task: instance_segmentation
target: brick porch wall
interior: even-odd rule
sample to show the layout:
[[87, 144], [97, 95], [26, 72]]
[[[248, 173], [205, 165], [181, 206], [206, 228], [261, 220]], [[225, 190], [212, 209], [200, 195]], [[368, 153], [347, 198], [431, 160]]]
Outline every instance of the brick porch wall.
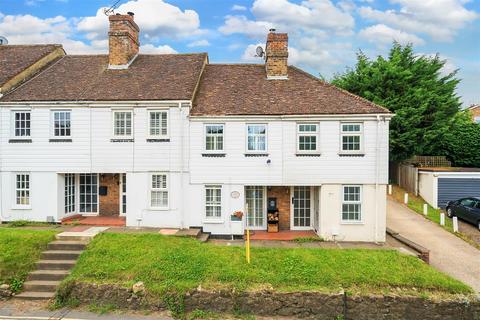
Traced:
[[267, 199], [271, 197], [277, 198], [277, 207], [279, 211], [279, 230], [290, 230], [290, 187], [280, 186], [275, 186], [267, 188]]
[[119, 183], [120, 178], [118, 174], [104, 174], [100, 176], [100, 182], [99, 186], [107, 186], [107, 195], [102, 196], [101, 194], [99, 197], [99, 214], [102, 216], [108, 216], [119, 215], [120, 198], [119, 197], [120, 188]]

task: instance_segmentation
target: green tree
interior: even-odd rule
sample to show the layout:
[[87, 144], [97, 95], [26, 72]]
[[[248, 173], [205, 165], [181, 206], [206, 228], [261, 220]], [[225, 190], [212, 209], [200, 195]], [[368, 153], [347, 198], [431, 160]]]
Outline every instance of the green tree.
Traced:
[[479, 144], [480, 140], [480, 124], [473, 123], [470, 112], [464, 111], [465, 112], [460, 112], [452, 119], [448, 130], [443, 141], [442, 146], [445, 151], [448, 158], [452, 161], [455, 166], [474, 167], [480, 167], [480, 148]]
[[450, 127], [452, 118], [459, 112], [461, 104], [460, 100], [455, 91], [459, 81], [456, 77], [456, 71], [446, 75], [442, 74], [441, 69], [446, 63], [437, 56], [433, 57], [415, 55], [411, 45], [403, 46], [395, 42], [387, 57], [378, 56], [375, 60], [370, 60], [361, 50], [357, 55], [357, 63], [354, 69], [347, 69], [345, 73], [334, 76], [332, 83], [346, 90], [387, 108], [397, 115], [391, 120], [390, 131], [390, 159], [394, 161], [403, 160], [415, 155], [446, 155], [443, 142]]

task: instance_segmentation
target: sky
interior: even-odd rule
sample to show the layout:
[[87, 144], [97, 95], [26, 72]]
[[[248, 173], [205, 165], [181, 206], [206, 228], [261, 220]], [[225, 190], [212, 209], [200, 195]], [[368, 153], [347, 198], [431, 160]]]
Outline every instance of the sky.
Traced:
[[[357, 51], [361, 50], [371, 58], [381, 55], [386, 55], [394, 40], [403, 44], [412, 43], [416, 53], [431, 56], [438, 54], [447, 61], [443, 71], [446, 74], [458, 69], [457, 77], [461, 79], [458, 91], [464, 106], [480, 102], [480, 0], [262, 0], [119, 0], [114, 13], [134, 12], [136, 21], [141, 30], [140, 40], [142, 53], [208, 52], [210, 63], [263, 63], [261, 58], [255, 57], [255, 47], [264, 45], [268, 30], [273, 27], [279, 32], [289, 32], [289, 63], [300, 67], [317, 76], [321, 76], [328, 80], [335, 74], [355, 65]], [[68, 54], [106, 53], [108, 49], [108, 20], [103, 11], [118, 0], [0, 0], [0, 36], [6, 37], [10, 44], [62, 43]]]

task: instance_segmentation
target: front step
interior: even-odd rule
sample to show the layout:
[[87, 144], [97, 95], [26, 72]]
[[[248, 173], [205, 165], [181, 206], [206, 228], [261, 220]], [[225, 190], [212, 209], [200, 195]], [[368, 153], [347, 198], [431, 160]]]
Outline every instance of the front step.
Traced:
[[31, 291], [27, 291], [16, 295], [15, 298], [25, 300], [46, 300], [51, 299], [55, 296], [55, 292], [41, 292]]
[[201, 242], [207, 242], [209, 238], [210, 234], [211, 233], [202, 233], [204, 232], [200, 233], [197, 237], [197, 239]]
[[37, 270], [69, 270], [75, 265], [76, 261], [77, 260], [38, 260], [40, 261], [36, 262]]
[[187, 237], [196, 238], [200, 235], [201, 231], [201, 229], [199, 228], [190, 228], [188, 229], [182, 229], [178, 230], [175, 234], [175, 236]]
[[38, 280], [49, 281], [60, 281], [70, 274], [70, 271], [64, 270], [36, 270], [31, 272], [30, 272], [28, 277], [27, 280], [30, 281]]
[[60, 281], [55, 281], [35, 280], [31, 280], [33, 281], [28, 281], [23, 284], [24, 291], [41, 292], [55, 292], [57, 287], [62, 282]]
[[44, 260], [76, 260], [82, 252], [81, 250], [47, 250], [49, 251], [44, 251], [41, 255], [41, 259]]
[[89, 242], [81, 241], [73, 241], [55, 240], [57, 241], [50, 242], [46, 248], [50, 251], [64, 250], [73, 251], [77, 251], [85, 249], [85, 248], [88, 243]]

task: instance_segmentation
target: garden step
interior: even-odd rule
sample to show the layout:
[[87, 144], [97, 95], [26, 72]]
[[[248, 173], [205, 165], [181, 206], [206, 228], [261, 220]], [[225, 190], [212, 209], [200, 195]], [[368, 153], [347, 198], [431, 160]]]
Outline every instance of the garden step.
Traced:
[[36, 292], [55, 292], [58, 286], [61, 282], [62, 281], [55, 281], [35, 280], [31, 280], [33, 281], [28, 281], [23, 284], [23, 287], [25, 291]]
[[197, 237], [197, 239], [201, 242], [207, 242], [209, 238], [210, 234], [208, 233], [202, 233], [204, 232], [200, 233]]
[[199, 228], [190, 228], [188, 229], [182, 229], [178, 230], [175, 234], [175, 236], [179, 236], [188, 237], [197, 238], [201, 232], [201, 229]]
[[82, 250], [47, 250], [49, 251], [44, 251], [41, 256], [41, 259], [46, 260], [63, 260], [61, 259], [72, 260], [77, 259], [82, 252]]
[[36, 264], [38, 270], [68, 270], [72, 268], [75, 264], [77, 260], [39, 260]]
[[36, 270], [31, 272], [30, 272], [27, 279], [30, 281], [36, 280], [55, 281], [63, 280], [64, 278], [70, 274], [70, 272], [66, 270]]
[[48, 250], [83, 250], [86, 246], [88, 242], [82, 241], [71, 241], [57, 240], [49, 243], [47, 247]]
[[23, 292], [21, 293], [16, 295], [15, 298], [25, 300], [47, 300], [52, 298], [55, 296], [55, 292], [39, 292], [29, 291], [27, 292]]

